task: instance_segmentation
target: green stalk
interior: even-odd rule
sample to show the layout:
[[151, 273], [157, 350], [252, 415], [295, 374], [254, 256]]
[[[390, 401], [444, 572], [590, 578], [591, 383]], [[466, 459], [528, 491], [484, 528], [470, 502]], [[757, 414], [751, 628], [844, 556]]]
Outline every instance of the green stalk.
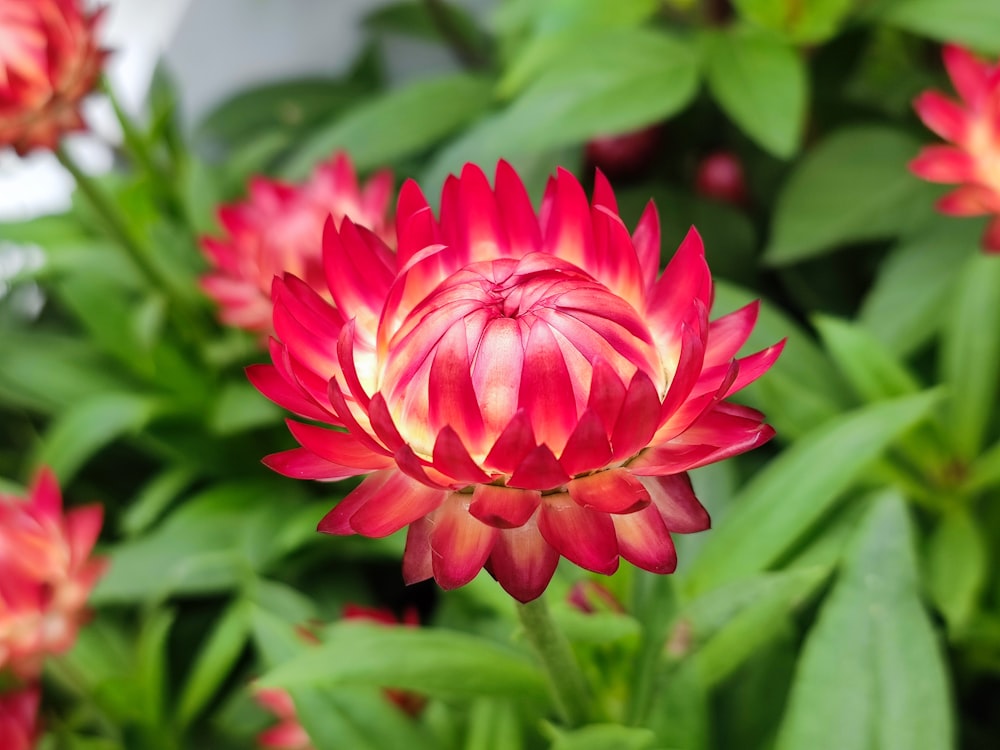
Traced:
[[565, 636], [555, 625], [544, 597], [540, 597], [532, 601], [517, 605], [517, 612], [526, 637], [543, 666], [556, 707], [567, 725], [573, 727], [585, 723], [589, 714], [591, 700], [587, 683]]

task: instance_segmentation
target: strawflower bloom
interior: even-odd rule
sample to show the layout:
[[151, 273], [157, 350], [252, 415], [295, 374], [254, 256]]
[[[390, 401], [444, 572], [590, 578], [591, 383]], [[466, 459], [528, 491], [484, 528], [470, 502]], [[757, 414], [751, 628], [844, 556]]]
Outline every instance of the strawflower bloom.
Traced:
[[79, 0], [0, 0], [0, 147], [12, 146], [21, 156], [36, 148], [55, 149], [61, 134], [84, 128], [79, 109], [80, 101], [94, 89], [107, 53], [99, 47], [95, 32], [102, 12], [87, 13]]
[[960, 183], [959, 187], [941, 198], [936, 207], [943, 213], [956, 216], [993, 215], [981, 242], [987, 252], [1000, 252], [1000, 64], [988, 65], [957, 45], [945, 45], [942, 60], [962, 103], [957, 102], [936, 91], [923, 92], [914, 102], [915, 109], [926, 126], [953, 145], [927, 145], [910, 164], [911, 172], [926, 180], [943, 183]]
[[10, 692], [0, 693], [0, 748], [7, 750], [32, 750], [35, 746], [39, 733], [38, 726], [38, 713], [40, 701], [40, 690], [37, 684]]
[[101, 506], [92, 505], [63, 512], [61, 494], [54, 475], [48, 470], [41, 470], [26, 498], [0, 494], [0, 673], [9, 671], [19, 679], [31, 679], [38, 675], [45, 655], [64, 651], [70, 647], [86, 614], [85, 606], [88, 595], [106, 567], [105, 560], [91, 557], [91, 551], [100, 531], [103, 514]]
[[292, 273], [275, 280], [273, 364], [253, 366], [247, 373], [258, 389], [281, 406], [338, 430], [290, 420], [289, 429], [302, 447], [266, 457], [268, 466], [289, 477], [324, 480], [370, 475], [319, 523], [320, 532], [381, 537], [409, 526], [402, 570], [407, 583], [434, 577], [446, 590], [468, 583], [484, 566], [513, 597], [527, 602], [544, 591], [560, 557], [603, 575], [616, 571], [620, 556], [649, 572], [672, 573], [677, 560], [670, 534], [708, 529], [709, 519], [684, 472], [757, 447], [774, 434], [759, 412], [723, 400], [767, 371], [780, 353], [780, 343], [743, 359], [734, 358], [756, 323], [756, 303], [709, 323], [713, 289], [701, 239], [693, 228], [659, 278], [660, 236], [657, 211], [651, 202], [631, 237], [619, 216], [610, 184], [598, 172], [592, 204], [575, 178], [563, 169], [550, 181], [537, 216], [520, 179], [508, 163], [499, 163], [493, 189], [481, 169], [471, 164], [445, 183], [438, 220], [415, 182], [403, 184], [396, 214], [398, 251], [394, 253], [373, 234], [348, 220], [324, 233], [324, 266], [333, 304]]
[[388, 242], [394, 237], [388, 215], [392, 189], [392, 175], [387, 170], [377, 173], [361, 187], [352, 164], [346, 153], [338, 153], [334, 158], [318, 166], [308, 180], [298, 186], [258, 177], [250, 181], [248, 198], [242, 202], [222, 207], [217, 214], [225, 233], [223, 238], [202, 238], [202, 249], [215, 270], [202, 278], [202, 288], [220, 307], [219, 318], [225, 324], [264, 334], [271, 333], [271, 286], [274, 276], [289, 272], [320, 289], [326, 289], [321, 257], [323, 226], [330, 215], [338, 226], [345, 216], [350, 216], [353, 222], [366, 226]]

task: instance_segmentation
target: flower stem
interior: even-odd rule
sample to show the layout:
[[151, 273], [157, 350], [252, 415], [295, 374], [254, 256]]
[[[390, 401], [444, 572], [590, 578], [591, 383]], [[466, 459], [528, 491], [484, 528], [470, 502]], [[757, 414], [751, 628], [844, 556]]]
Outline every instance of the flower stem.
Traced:
[[565, 636], [555, 625], [544, 596], [516, 606], [525, 635], [543, 666], [557, 708], [565, 722], [570, 726], [577, 726], [585, 722], [589, 713], [590, 699], [588, 685]]
[[114, 237], [126, 252], [139, 270], [155, 287], [169, 290], [172, 286], [170, 282], [155, 266], [149, 259], [147, 250], [133, 232], [110, 197], [105, 192], [90, 176], [83, 172], [61, 143], [55, 153], [60, 162], [73, 177], [77, 186], [88, 200], [92, 207], [101, 217]]

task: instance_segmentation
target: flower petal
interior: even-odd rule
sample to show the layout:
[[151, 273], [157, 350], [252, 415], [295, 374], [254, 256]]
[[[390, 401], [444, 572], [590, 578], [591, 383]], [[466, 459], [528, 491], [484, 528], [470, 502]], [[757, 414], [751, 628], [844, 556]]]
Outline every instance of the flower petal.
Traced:
[[545, 540], [563, 556], [581, 567], [602, 574], [609, 575], [617, 569], [619, 562], [618, 547], [613, 525], [608, 515], [581, 507], [565, 493], [544, 496], [538, 517], [538, 528]]
[[676, 550], [665, 523], [657, 507], [649, 506], [634, 513], [611, 516], [621, 556], [637, 567], [658, 574], [666, 574], [674, 572], [677, 562]]
[[499, 528], [515, 528], [524, 525], [534, 513], [541, 501], [541, 492], [537, 490], [521, 489], [488, 484], [479, 484], [474, 487], [472, 502], [469, 507], [469, 513], [484, 523]]
[[642, 477], [640, 480], [649, 491], [653, 504], [659, 512], [668, 530], [677, 533], [691, 533], [705, 530], [711, 527], [711, 520], [708, 513], [695, 496], [689, 476], [685, 473], [653, 477]]
[[416, 520], [408, 526], [402, 565], [402, 571], [404, 582], [409, 585], [434, 577], [430, 541], [431, 525], [427, 517]]
[[453, 492], [434, 514], [432, 521], [433, 525], [430, 538], [434, 576], [439, 585], [446, 590], [463, 586], [477, 575], [492, 551], [499, 533], [498, 529], [483, 523], [469, 514], [467, 501]]
[[548, 544], [539, 532], [536, 524], [533, 520], [520, 527], [501, 530], [487, 564], [488, 569], [505, 591], [520, 602], [528, 602], [538, 597], [545, 590], [555, 571], [560, 554]]
[[580, 506], [605, 513], [618, 514], [630, 514], [650, 504], [651, 499], [648, 491], [642, 483], [626, 469], [619, 468], [596, 472], [591, 475], [574, 479], [569, 482], [567, 488], [570, 497]]
[[511, 475], [507, 482], [508, 486], [517, 488], [543, 490], [556, 488], [568, 481], [569, 477], [561, 466], [548, 446], [543, 444], [538, 446], [525, 457]]
[[350, 517], [350, 526], [356, 532], [364, 536], [376, 538], [387, 536], [429, 513], [439, 506], [447, 495], [446, 491], [429, 487], [414, 480], [401, 472], [397, 471], [392, 473], [383, 485], [375, 489], [366, 503]]

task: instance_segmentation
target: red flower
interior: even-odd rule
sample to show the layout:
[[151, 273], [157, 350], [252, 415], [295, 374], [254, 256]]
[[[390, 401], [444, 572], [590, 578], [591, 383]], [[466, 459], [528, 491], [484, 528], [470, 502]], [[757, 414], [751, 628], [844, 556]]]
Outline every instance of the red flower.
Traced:
[[612, 176], [630, 176], [643, 171], [655, 156], [661, 140], [662, 128], [659, 124], [632, 131], [613, 135], [599, 136], [587, 142], [585, 149], [587, 164]]
[[62, 133], [84, 128], [79, 111], [79, 103], [95, 86], [107, 53], [99, 48], [95, 33], [101, 12], [87, 14], [78, 0], [0, 0], [0, 147], [10, 145], [22, 156], [35, 148], [54, 149]]
[[676, 556], [670, 534], [703, 530], [710, 524], [684, 472], [761, 445], [774, 434], [758, 412], [723, 400], [765, 372], [781, 352], [779, 344], [742, 359], [733, 359], [755, 325], [756, 304], [709, 323], [712, 283], [700, 237], [693, 229], [659, 279], [660, 238], [657, 212], [651, 203], [631, 237], [619, 217], [611, 187], [599, 172], [591, 206], [576, 178], [562, 170], [549, 182], [539, 217], [513, 168], [501, 161], [492, 190], [482, 170], [471, 165], [445, 183], [438, 220], [414, 182], [403, 185], [397, 211], [398, 253], [346, 219], [338, 231], [328, 224], [323, 255], [333, 305], [292, 273], [275, 280], [273, 365], [252, 367], [248, 375], [264, 395], [302, 416], [339, 428], [333, 430], [293, 421], [288, 425], [302, 447], [267, 457], [266, 464], [289, 477], [328, 480], [371, 474], [319, 523], [322, 532], [383, 537], [409, 525], [403, 568], [408, 583], [434, 577], [443, 588], [461, 587], [485, 567], [519, 601], [534, 599], [545, 589], [561, 555], [588, 570], [611, 574], [621, 558], [659, 574], [674, 571]]
[[359, 186], [352, 162], [341, 152], [331, 160], [318, 166], [309, 180], [297, 187], [259, 177], [251, 181], [249, 198], [244, 202], [220, 208], [218, 216], [228, 235], [224, 239], [204, 238], [201, 246], [215, 270], [201, 280], [203, 288], [220, 306], [220, 318], [225, 324], [264, 334], [271, 332], [271, 284], [274, 277], [286, 272], [295, 274], [318, 290], [327, 288], [321, 254], [323, 225], [331, 215], [338, 226], [345, 216], [350, 216], [353, 222], [366, 226], [388, 242], [392, 236], [391, 226], [386, 217], [391, 196], [392, 177], [389, 172], [379, 172], [363, 188]]
[[703, 158], [698, 166], [695, 179], [695, 187], [698, 194], [710, 199], [728, 203], [738, 206], [743, 206], [748, 198], [742, 161], [734, 154], [727, 151], [716, 151]]
[[989, 252], [1000, 252], [1000, 65], [989, 65], [977, 59], [969, 52], [955, 45], [946, 45], [943, 50], [944, 64], [955, 88], [962, 100], [961, 104], [935, 91], [924, 92], [914, 102], [915, 109], [925, 125], [954, 146], [934, 145], [925, 147], [910, 164], [911, 172], [926, 180], [944, 183], [961, 183], [960, 187], [944, 196], [936, 205], [942, 213], [958, 216], [994, 215], [983, 237], [983, 247]]
[[89, 557], [102, 525], [102, 508], [98, 505], [78, 508], [63, 514], [61, 496], [54, 474], [44, 469], [36, 479], [27, 499], [0, 494], [0, 671], [10, 670], [19, 678], [30, 679], [38, 675], [44, 655], [63, 651], [71, 647], [85, 613], [86, 598], [105, 568], [105, 560]]
[[40, 699], [40, 690], [37, 684], [12, 692], [0, 694], [0, 747], [4, 750], [33, 750], [39, 734], [37, 725]]

